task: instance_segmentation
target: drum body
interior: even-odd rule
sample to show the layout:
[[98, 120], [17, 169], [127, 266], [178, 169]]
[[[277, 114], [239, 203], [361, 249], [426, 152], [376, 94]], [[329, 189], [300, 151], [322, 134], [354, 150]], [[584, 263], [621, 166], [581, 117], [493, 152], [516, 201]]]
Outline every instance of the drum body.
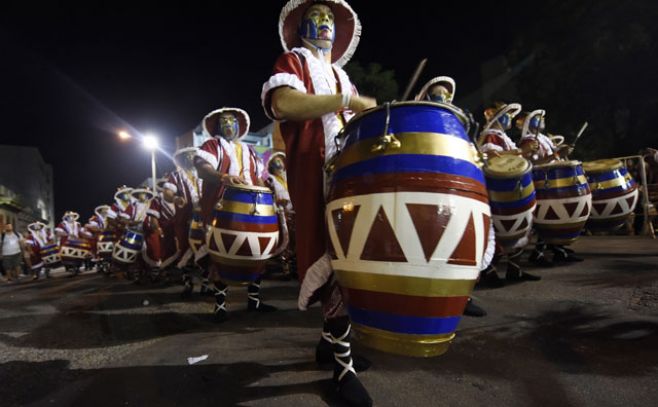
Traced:
[[326, 211], [332, 264], [344, 294], [357, 338], [366, 345], [383, 351], [410, 356], [431, 357], [447, 351], [479, 273], [490, 227], [490, 212], [484, 178], [477, 154], [462, 125], [463, 113], [454, 107], [428, 102], [402, 102], [374, 109], [355, 117], [344, 129], [343, 148], [331, 166], [332, 174]]
[[40, 248], [40, 255], [46, 267], [51, 268], [56, 268], [61, 266], [62, 260], [60, 256], [60, 252], [59, 248], [57, 244], [53, 242], [49, 242]]
[[592, 195], [580, 161], [559, 161], [553, 163], [537, 165], [533, 168], [533, 180], [536, 192], [537, 202], [537, 207], [535, 211], [534, 223], [539, 235], [546, 243], [560, 245], [568, 245], [574, 242], [580, 234], [589, 216], [592, 202]]
[[141, 232], [128, 229], [124, 234], [122, 238], [114, 247], [112, 257], [117, 262], [125, 264], [134, 264], [137, 260], [137, 256], [141, 254], [144, 242], [144, 238]]
[[586, 226], [592, 231], [613, 231], [623, 226], [635, 208], [639, 196], [638, 186], [621, 161], [613, 159], [607, 159], [582, 163], [592, 194], [592, 210]]
[[273, 195], [269, 188], [242, 185], [238, 186], [228, 185], [214, 210], [211, 224], [207, 232], [206, 239], [207, 248], [212, 260], [217, 266], [219, 276], [224, 283], [231, 285], [246, 285], [258, 279], [264, 269], [267, 260], [272, 257], [279, 240], [279, 224], [277, 215], [275, 211]]
[[63, 243], [60, 249], [60, 256], [64, 265], [76, 266], [82, 263], [87, 258], [91, 256], [91, 245], [86, 241], [75, 239], [67, 239], [65, 243]]
[[101, 259], [108, 260], [112, 258], [114, 247], [114, 243], [115, 237], [114, 233], [110, 230], [106, 229], [100, 233], [99, 239], [97, 245], [97, 254]]
[[532, 166], [528, 160], [516, 155], [503, 155], [489, 159], [488, 164], [484, 169], [485, 173], [488, 193], [496, 237], [496, 243], [501, 245], [505, 249], [511, 249], [525, 241], [532, 227], [533, 215], [536, 205], [535, 191], [531, 173]]
[[205, 243], [206, 235], [206, 231], [203, 220], [201, 211], [198, 210], [193, 211], [188, 234], [188, 242], [194, 254], [195, 261], [199, 259], [207, 254]]

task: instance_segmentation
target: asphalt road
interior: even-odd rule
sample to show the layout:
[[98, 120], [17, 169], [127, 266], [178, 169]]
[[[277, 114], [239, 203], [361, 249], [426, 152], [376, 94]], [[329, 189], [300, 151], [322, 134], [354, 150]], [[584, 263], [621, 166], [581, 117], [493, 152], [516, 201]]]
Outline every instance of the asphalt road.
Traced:
[[[197, 296], [185, 301], [179, 299], [180, 285], [140, 285], [88, 273], [72, 278], [58, 272], [51, 280], [0, 286], [0, 406], [28, 405], [125, 406], [342, 406], [333, 394], [329, 371], [318, 370], [312, 359], [320, 328], [320, 310], [296, 311], [297, 283], [269, 280], [263, 283], [262, 298], [281, 309], [271, 314], [247, 313], [245, 289], [232, 289], [229, 298], [230, 320], [218, 325], [211, 320], [212, 299]], [[498, 289], [478, 290], [473, 294], [490, 314], [485, 318], [463, 318], [454, 343], [445, 355], [430, 359], [414, 359], [385, 354], [355, 345], [355, 352], [370, 358], [374, 365], [360, 376], [378, 406], [658, 406], [658, 240], [638, 237], [585, 237], [573, 247], [587, 260], [558, 268], [531, 270], [544, 278], [539, 282], [525, 282]], [[205, 360], [191, 366], [186, 358], [207, 355]]]

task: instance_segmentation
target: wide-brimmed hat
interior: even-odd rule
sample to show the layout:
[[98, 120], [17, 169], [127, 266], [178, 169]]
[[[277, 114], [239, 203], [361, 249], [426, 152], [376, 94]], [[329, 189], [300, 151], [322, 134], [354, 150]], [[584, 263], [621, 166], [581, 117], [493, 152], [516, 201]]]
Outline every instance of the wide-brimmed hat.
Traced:
[[[174, 163], [177, 167], [181, 167], [181, 157], [186, 156], [184, 155], [191, 154], [193, 158], [198, 150], [198, 148], [196, 147], [184, 147], [186, 148], [182, 148], [175, 151], [173, 157]], [[188, 163], [192, 165], [193, 165], [193, 162]]]
[[331, 8], [334, 14], [335, 36], [331, 51], [332, 63], [342, 67], [351, 59], [359, 43], [361, 34], [361, 24], [357, 15], [345, 0], [290, 0], [282, 9], [279, 20], [279, 33], [282, 45], [285, 51], [289, 51], [294, 48], [302, 46], [299, 29], [304, 14], [308, 8], [315, 3], [324, 4]]
[[521, 130], [521, 137], [524, 137], [529, 131], [529, 127], [531, 122], [534, 117], [539, 116], [545, 116], [546, 112], [542, 109], [538, 109], [531, 112], [525, 112], [520, 115], [516, 122], [516, 126]]
[[456, 90], [456, 85], [455, 81], [451, 77], [445, 76], [439, 76], [432, 79], [425, 84], [418, 93], [415, 98], [416, 101], [425, 100], [427, 99], [428, 93], [431, 87], [435, 85], [440, 84], [445, 86], [449, 89], [450, 95], [450, 99], [446, 102], [452, 103]]
[[143, 193], [147, 195], [149, 200], [154, 198], [154, 194], [150, 189], [144, 188], [137, 188], [132, 190], [130, 194], [133, 198], [137, 199], [137, 195]]
[[225, 107], [213, 111], [207, 114], [202, 121], [203, 133], [210, 138], [214, 137], [218, 129], [219, 117], [222, 113], [234, 113], [238, 119], [239, 125], [238, 135], [234, 140], [238, 140], [248, 134], [250, 123], [250, 118], [246, 111], [238, 108], [229, 107]]
[[282, 152], [278, 151], [276, 151], [271, 154], [267, 160], [266, 164], [266, 168], [267, 168], [269, 172], [270, 164], [276, 157], [280, 157], [284, 160], [284, 164], [285, 162], [286, 154]]
[[112, 208], [108, 205], [99, 205], [94, 209], [94, 213], [99, 216], [100, 216], [100, 214], [101, 210], [106, 209], [104, 210], [110, 211], [111, 209]]
[[63, 218], [69, 217], [73, 220], [75, 221], [79, 219], [80, 215], [77, 212], [73, 211], [66, 211], [63, 216]]
[[114, 195], [115, 201], [121, 195], [130, 195], [131, 191], [132, 193], [132, 188], [128, 187], [124, 185], [125, 186], [118, 187], [116, 192]]
[[487, 130], [501, 117], [506, 114], [512, 114], [512, 119], [520, 113], [522, 109], [521, 105], [517, 103], [513, 103], [507, 104], [501, 102], [497, 102], [494, 107], [489, 108], [485, 110], [485, 116], [490, 112], [490, 117], [484, 127], [483, 131]]
[[46, 226], [44, 223], [40, 222], [37, 221], [37, 222], [30, 223], [27, 227], [29, 231], [38, 231], [46, 227]]

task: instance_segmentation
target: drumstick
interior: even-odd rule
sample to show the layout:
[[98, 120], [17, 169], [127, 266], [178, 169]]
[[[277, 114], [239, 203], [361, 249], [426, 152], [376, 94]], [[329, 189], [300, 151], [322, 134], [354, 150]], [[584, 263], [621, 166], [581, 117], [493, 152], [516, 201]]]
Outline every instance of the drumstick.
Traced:
[[427, 58], [423, 58], [420, 62], [415, 71], [408, 84], [406, 89], [402, 96], [401, 101], [407, 100], [412, 90], [420, 76], [426, 65], [428, 60]]
[[576, 136], [572, 144], [572, 147], [574, 147], [579, 138], [580, 138], [588, 126], [588, 122], [586, 120], [579, 131]]

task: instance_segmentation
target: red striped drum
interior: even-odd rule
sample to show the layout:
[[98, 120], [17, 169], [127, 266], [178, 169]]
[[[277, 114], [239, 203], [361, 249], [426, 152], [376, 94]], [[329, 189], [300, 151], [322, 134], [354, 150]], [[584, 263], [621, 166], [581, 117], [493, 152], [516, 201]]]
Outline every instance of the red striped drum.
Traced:
[[537, 202], [537, 207], [535, 211], [534, 224], [540, 236], [549, 244], [568, 245], [574, 242], [580, 234], [590, 214], [592, 202], [592, 195], [580, 161], [558, 161], [552, 163], [535, 166], [533, 170], [533, 180], [536, 192]]
[[370, 110], [355, 117], [344, 129], [343, 148], [328, 168], [332, 171], [326, 211], [332, 266], [345, 295], [356, 338], [366, 345], [384, 351], [403, 355], [426, 357], [439, 355], [447, 351], [479, 273], [486, 247], [491, 215], [484, 178], [478, 156], [464, 129], [465, 118], [462, 112], [451, 106], [427, 102], [403, 102]]
[[60, 249], [60, 255], [62, 260], [64, 264], [74, 265], [78, 265], [87, 258], [91, 256], [91, 245], [86, 241], [74, 239], [67, 239], [62, 245]]
[[279, 239], [279, 221], [274, 206], [273, 193], [269, 188], [243, 185], [227, 185], [222, 198], [214, 209], [212, 221], [206, 236], [207, 248], [213, 262], [217, 264], [218, 273], [222, 281], [229, 285], [247, 285], [257, 279], [263, 271], [267, 260], [272, 257], [276, 250]]
[[47, 267], [52, 268], [56, 268], [60, 266], [62, 262], [59, 247], [55, 242], [49, 242], [40, 248], [40, 254], [41, 258]]
[[112, 258], [119, 263], [128, 264], [134, 264], [137, 260], [137, 256], [141, 254], [144, 242], [144, 238], [141, 232], [131, 230], [127, 230], [124, 234], [120, 242], [114, 246]]
[[592, 210], [587, 223], [588, 230], [597, 231], [613, 231], [622, 227], [633, 211], [637, 203], [639, 194], [637, 184], [620, 160], [612, 159], [605, 159], [582, 163], [592, 194]]

